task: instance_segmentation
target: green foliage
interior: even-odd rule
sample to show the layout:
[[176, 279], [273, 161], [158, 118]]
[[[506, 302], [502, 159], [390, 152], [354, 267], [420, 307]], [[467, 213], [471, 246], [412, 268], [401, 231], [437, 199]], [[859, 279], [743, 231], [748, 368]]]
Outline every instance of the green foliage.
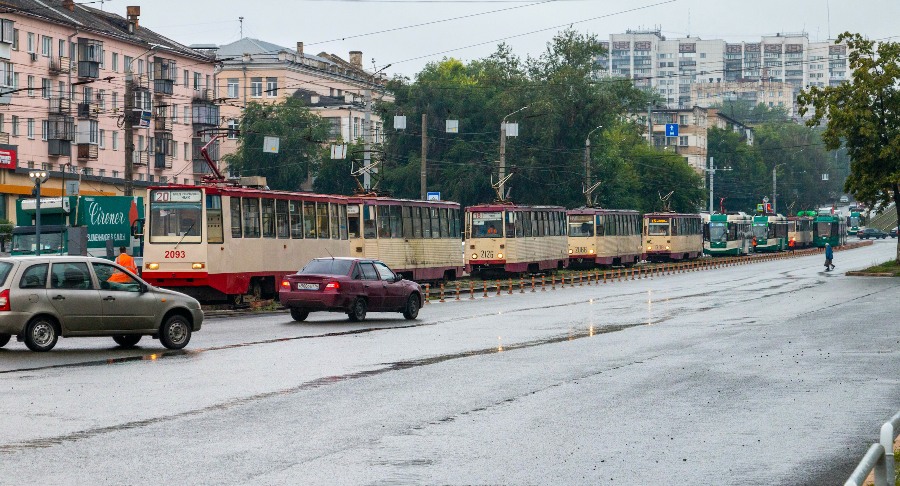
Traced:
[[[844, 188], [858, 199], [871, 205], [879, 203], [885, 208], [892, 200], [900, 208], [900, 43], [883, 41], [876, 43], [857, 34], [846, 32], [838, 36], [837, 43], [846, 42], [849, 52], [849, 66], [852, 71], [850, 82], [828, 87], [811, 87], [803, 91], [798, 99], [801, 115], [813, 111], [808, 126], [825, 125], [822, 137], [828, 147], [833, 149], [845, 145], [851, 159], [851, 170]], [[897, 259], [900, 262], [900, 240], [898, 240]]]
[[0, 251], [6, 251], [6, 245], [10, 242], [14, 225], [11, 221], [4, 219], [0, 219]]
[[769, 107], [762, 103], [754, 105], [746, 100], [737, 99], [739, 100], [727, 100], [723, 102], [714, 104], [710, 107], [718, 109], [722, 113], [731, 118], [745, 124], [757, 124], [762, 123], [785, 122], [790, 120], [787, 110], [783, 107], [774, 106]]
[[[233, 171], [242, 175], [254, 175], [265, 176], [270, 189], [296, 190], [311, 174], [315, 174], [324, 155], [323, 142], [327, 139], [329, 128], [327, 122], [309, 110], [300, 98], [289, 98], [282, 102], [273, 104], [249, 103], [244, 110], [241, 121], [237, 151], [223, 158]], [[279, 154], [263, 153], [263, 141], [266, 136], [280, 137]]]
[[[422, 130], [428, 134], [428, 190], [442, 192], [444, 198], [468, 205], [492, 201], [497, 197], [489, 182], [497, 179], [500, 127], [503, 118], [521, 108], [529, 107], [507, 119], [519, 124], [519, 136], [507, 138], [506, 165], [514, 174], [507, 184], [512, 200], [525, 204], [551, 204], [572, 207], [583, 205], [585, 140], [590, 132], [592, 181], [603, 181], [594, 196], [603, 207], [654, 208], [660, 204], [659, 195], [675, 190], [672, 203], [674, 209], [695, 211], [702, 198], [702, 180], [680, 156], [666, 155], [650, 147], [624, 115], [642, 110], [653, 96], [635, 88], [629, 80], [601, 78], [594, 61], [604, 50], [597, 37], [568, 30], [558, 33], [539, 57], [522, 60], [502, 43], [493, 55], [466, 63], [452, 58], [428, 65], [412, 80], [397, 78], [388, 85], [395, 97], [394, 103], [381, 103], [378, 108], [383, 119], [390, 120], [395, 115], [408, 115], [406, 131], [387, 131], [383, 187], [400, 197], [418, 198]], [[445, 134], [444, 120], [459, 119], [459, 134]], [[427, 127], [421, 125], [421, 113], [427, 114]]]

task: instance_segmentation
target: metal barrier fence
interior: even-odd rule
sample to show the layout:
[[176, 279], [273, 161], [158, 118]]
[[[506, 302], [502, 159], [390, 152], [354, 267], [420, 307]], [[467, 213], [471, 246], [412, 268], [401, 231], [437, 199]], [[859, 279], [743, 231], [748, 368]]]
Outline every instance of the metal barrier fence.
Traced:
[[870, 472], [874, 471], [874, 486], [894, 486], [896, 481], [894, 450], [894, 443], [900, 431], [900, 411], [887, 422], [883, 424], [880, 430], [879, 443], [872, 444], [858, 465], [845, 483], [845, 486], [861, 486], [866, 480]]

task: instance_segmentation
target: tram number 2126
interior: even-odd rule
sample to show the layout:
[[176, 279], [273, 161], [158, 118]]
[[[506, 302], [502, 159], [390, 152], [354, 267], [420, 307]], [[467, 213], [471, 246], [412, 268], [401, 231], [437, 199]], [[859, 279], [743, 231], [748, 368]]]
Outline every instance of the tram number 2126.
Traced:
[[183, 251], [171, 250], [173, 251], [165, 251], [164, 256], [164, 258], [171, 259], [182, 259], [186, 258], [186, 253], [187, 252]]
[[481, 258], [487, 258], [491, 259], [494, 258], [494, 252], [489, 250], [481, 250]]

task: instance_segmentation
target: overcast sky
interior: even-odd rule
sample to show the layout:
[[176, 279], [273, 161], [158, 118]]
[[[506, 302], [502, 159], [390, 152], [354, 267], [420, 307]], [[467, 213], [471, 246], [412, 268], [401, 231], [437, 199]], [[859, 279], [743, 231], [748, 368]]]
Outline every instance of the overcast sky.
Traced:
[[[688, 34], [706, 39], [722, 38], [731, 41], [755, 41], [760, 35], [806, 31], [811, 41], [825, 40], [847, 30], [876, 39], [892, 37], [900, 41], [900, 0], [552, 0], [123, 0], [104, 0], [103, 9], [124, 15], [127, 4], [142, 6], [141, 24], [186, 45], [197, 43], [225, 44], [241, 38], [238, 17], [243, 17], [243, 35], [292, 48], [300, 41], [306, 42], [306, 53], [330, 52], [345, 58], [350, 50], [362, 50], [366, 68], [371, 69], [373, 58], [378, 67], [391, 64], [386, 72], [412, 76], [428, 62], [447, 56], [467, 60], [483, 57], [493, 52], [499, 39], [505, 39], [521, 57], [540, 54], [556, 31], [571, 24], [580, 31], [596, 34], [607, 40], [610, 33], [621, 33], [628, 29], [659, 27], [668, 38], [682, 37]], [[355, 36], [393, 29], [397, 30], [351, 38]], [[430, 22], [439, 22], [419, 27], [404, 27]], [[100, 7], [99, 0], [89, 5]], [[472, 16], [454, 21], [450, 18]]]

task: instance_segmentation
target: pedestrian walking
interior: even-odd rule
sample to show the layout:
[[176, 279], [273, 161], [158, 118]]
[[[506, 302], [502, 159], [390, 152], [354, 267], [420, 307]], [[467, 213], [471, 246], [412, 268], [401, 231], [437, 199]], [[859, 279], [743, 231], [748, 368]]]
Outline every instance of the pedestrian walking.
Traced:
[[[120, 254], [114, 261], [130, 272], [136, 275], [138, 271], [133, 257], [127, 254], [127, 248], [123, 246], [119, 248]], [[127, 283], [133, 280], [133, 278], [118, 270], [109, 277], [108, 282]]]
[[795, 248], [795, 240], [794, 238], [790, 238], [788, 246], [789, 246], [789, 250], [792, 254], [794, 252]]
[[833, 250], [830, 243], [826, 243], [825, 250], [825, 263], [826, 271], [830, 271], [834, 269], [836, 265], [833, 265]]

